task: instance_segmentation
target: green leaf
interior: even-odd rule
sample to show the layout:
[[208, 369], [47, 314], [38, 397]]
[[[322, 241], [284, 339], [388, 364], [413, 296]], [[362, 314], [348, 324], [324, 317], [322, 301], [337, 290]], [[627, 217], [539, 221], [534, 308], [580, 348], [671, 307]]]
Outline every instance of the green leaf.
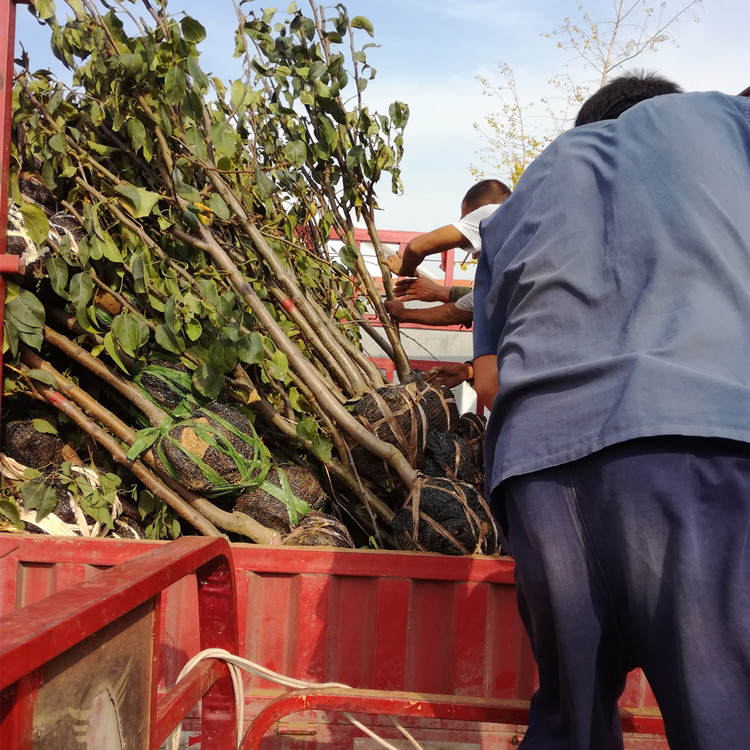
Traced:
[[72, 277], [70, 284], [70, 299], [77, 312], [83, 310], [92, 298], [94, 287], [93, 281], [87, 273], [81, 272]]
[[34, 8], [39, 17], [43, 20], [50, 18], [55, 15], [55, 4], [53, 0], [35, 0], [34, 4]]
[[[21, 486], [21, 497], [24, 508], [28, 510], [40, 509], [43, 505], [47, 509], [51, 504], [51, 508], [45, 512], [44, 516], [54, 509], [57, 502], [57, 498], [55, 490], [51, 487], [45, 484], [40, 480], [25, 481]], [[50, 502], [53, 497], [54, 502]], [[41, 520], [38, 516], [36, 520]]]
[[67, 153], [67, 143], [64, 135], [58, 133], [49, 138], [49, 145], [55, 152], [63, 154]]
[[202, 132], [198, 127], [186, 129], [185, 136], [185, 143], [198, 158], [205, 161], [207, 158], [207, 153], [205, 139]]
[[141, 327], [133, 315], [125, 313], [121, 313], [114, 318], [111, 324], [111, 331], [120, 349], [130, 356], [134, 358], [141, 345], [142, 340], [141, 335]]
[[201, 230], [201, 224], [196, 214], [191, 211], [186, 209], [182, 212], [181, 216], [184, 223], [187, 227], [197, 232]]
[[51, 424], [47, 421], [43, 419], [33, 419], [32, 424], [34, 428], [38, 432], [48, 434], [57, 435], [58, 433], [57, 429]]
[[197, 60], [193, 57], [189, 57], [187, 61], [187, 70], [193, 82], [193, 89], [201, 94], [207, 93], [209, 86], [209, 81], [207, 76], [201, 69]]
[[145, 68], [144, 61], [140, 54], [134, 53], [125, 53], [120, 56], [119, 61], [125, 75], [127, 77], [136, 78]]
[[115, 187], [115, 191], [125, 199], [125, 208], [136, 218], [142, 218], [148, 216], [160, 199], [160, 195], [142, 188], [131, 185], [120, 185]]
[[234, 131], [230, 129], [224, 121], [221, 120], [214, 123], [211, 127], [210, 135], [214, 150], [220, 157], [231, 158], [234, 154], [236, 145]]
[[289, 163], [296, 168], [300, 168], [305, 164], [307, 157], [307, 151], [305, 143], [299, 139], [288, 143], [284, 146], [283, 151], [284, 156]]
[[104, 337], [104, 347], [111, 358], [117, 365], [122, 370], [126, 373], [129, 374], [128, 370], [123, 363], [118, 350], [117, 344], [111, 332], [107, 332]]
[[6, 318], [11, 321], [19, 332], [31, 333], [42, 330], [45, 320], [45, 312], [42, 303], [28, 290], [20, 289], [16, 295], [6, 303]]
[[53, 387], [57, 387], [57, 381], [53, 374], [44, 370], [38, 369], [28, 369], [25, 373], [28, 377], [43, 383], [48, 386]]
[[237, 352], [240, 360], [246, 364], [255, 365], [261, 364], [265, 358], [265, 353], [262, 338], [258, 333], [253, 332], [245, 338], [239, 340], [237, 344]]
[[278, 380], [283, 380], [286, 378], [288, 371], [288, 361], [286, 355], [278, 349], [273, 354], [270, 359], [268, 368], [270, 376]]
[[23, 217], [25, 227], [32, 241], [37, 245], [42, 245], [47, 242], [49, 231], [49, 222], [47, 217], [42, 208], [30, 202], [23, 201], [18, 207]]
[[202, 41], [206, 38], [206, 30], [198, 21], [188, 16], [186, 16], [181, 19], [180, 24], [183, 36], [188, 42], [198, 43]]
[[103, 240], [103, 257], [115, 263], [122, 263], [123, 259], [123, 256], [119, 248], [115, 243], [109, 232], [105, 232]]
[[332, 457], [332, 447], [333, 449], [332, 441], [319, 435], [312, 442], [312, 451], [318, 459], [324, 463], [326, 463], [330, 461]]
[[223, 220], [229, 219], [231, 215], [227, 205], [218, 193], [212, 193], [208, 204], [216, 217]]
[[354, 28], [364, 29], [372, 38], [374, 35], [374, 29], [372, 23], [366, 17], [362, 16], [356, 16], [350, 20], [350, 25]]
[[402, 102], [396, 101], [389, 106], [389, 114], [396, 128], [403, 128], [407, 123], [410, 113], [408, 105]]
[[0, 498], [0, 514], [6, 518], [12, 523], [18, 527], [21, 522], [19, 511], [17, 506], [13, 500], [6, 498]]
[[173, 104], [180, 104], [187, 90], [187, 86], [186, 77], [183, 71], [177, 67], [173, 67], [166, 74], [164, 80], [164, 90], [169, 100]]
[[69, 276], [68, 264], [61, 258], [56, 256], [52, 256], [46, 261], [45, 268], [54, 292], [63, 299], [67, 300], [69, 297], [67, 290], [67, 284]]
[[255, 185], [258, 196], [264, 201], [272, 195], [275, 189], [275, 183], [256, 165], [255, 180]]
[[236, 350], [226, 336], [222, 336], [212, 344], [209, 350], [209, 360], [212, 365], [222, 372], [228, 372], [236, 367], [238, 360], [238, 355]]
[[161, 324], [156, 327], [155, 336], [157, 344], [166, 350], [175, 354], [182, 355], [185, 350], [185, 342], [183, 338], [175, 333], [173, 330], [164, 324]]
[[[128, 460], [133, 461], [140, 455], [151, 447], [161, 435], [159, 427], [149, 427], [137, 432], [133, 444], [126, 453]], [[151, 512], [153, 508], [152, 509], [146, 512]]]
[[203, 363], [194, 372], [192, 380], [193, 384], [197, 391], [207, 398], [212, 399], [217, 397], [224, 383], [224, 374], [209, 363]]
[[346, 166], [351, 169], [360, 164], [364, 157], [364, 148], [358, 145], [351, 148], [346, 155]]
[[350, 271], [357, 271], [357, 260], [359, 256], [359, 252], [356, 245], [345, 245], [340, 249], [339, 254], [341, 261]]
[[133, 278], [133, 288], [136, 293], [140, 294], [146, 292], [146, 268], [144, 254], [143, 252], [137, 252], [132, 255], [131, 260], [131, 271]]
[[142, 122], [136, 118], [129, 118], [126, 127], [133, 149], [136, 151], [140, 150], [146, 139], [146, 129]]
[[318, 435], [318, 426], [314, 419], [310, 417], [305, 417], [297, 423], [296, 431], [298, 436], [304, 440], [309, 441], [313, 441]]

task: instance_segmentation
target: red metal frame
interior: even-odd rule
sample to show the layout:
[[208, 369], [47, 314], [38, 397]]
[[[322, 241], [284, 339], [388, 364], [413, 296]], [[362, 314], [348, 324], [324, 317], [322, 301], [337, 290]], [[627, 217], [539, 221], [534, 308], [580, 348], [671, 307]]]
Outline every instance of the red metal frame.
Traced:
[[[422, 233], [416, 232], [393, 230], [378, 230], [378, 236], [381, 242], [390, 245], [398, 245], [398, 251], [402, 252], [410, 241]], [[454, 264], [455, 248], [440, 254], [441, 260], [440, 268], [445, 273], [444, 286], [452, 286], [454, 281]], [[354, 229], [354, 238], [358, 248], [360, 247], [362, 242], [373, 242], [367, 229]], [[333, 228], [330, 234], [330, 239], [343, 241]], [[380, 281], [376, 277], [375, 282]]]
[[[12, 110], [11, 112], [14, 69], [13, 65], [16, 21], [16, 4], [29, 4], [30, 0], [0, 0], [0, 75], [0, 374], [2, 370], [2, 344], [4, 325], [5, 293], [5, 282], [2, 274], [18, 271], [18, 258], [4, 257], [7, 249], [7, 219], [9, 178], [10, 141]], [[4, 27], [6, 32], [2, 33]]]
[[[529, 702], [514, 700], [492, 700], [467, 696], [449, 696], [418, 693], [404, 693], [369, 690], [345, 690], [339, 689], [291, 691], [273, 700], [255, 718], [244, 736], [240, 748], [244, 750], [259, 750], [264, 736], [280, 719], [293, 713], [312, 710], [319, 710], [394, 716], [528, 726]], [[625, 710], [621, 712], [623, 732], [664, 735], [664, 726], [662, 718], [658, 711], [638, 713]]]
[[[158, 632], [161, 625], [160, 593], [187, 576], [195, 575], [197, 580], [200, 648], [221, 648], [236, 654], [239, 650], [236, 586], [229, 544], [222, 538], [187, 537], [149, 551], [99, 574], [90, 580], [46, 597], [0, 619], [0, 746], [22, 750], [32, 748], [32, 723], [35, 687], [44, 665], [148, 601], [153, 601], [156, 614], [154, 630]], [[150, 738], [149, 748], [156, 749], [202, 697], [202, 747], [218, 749], [236, 745], [236, 709], [231, 680], [226, 665], [215, 661], [202, 662], [160, 700], [157, 695], [158, 658], [155, 654], [152, 670]]]

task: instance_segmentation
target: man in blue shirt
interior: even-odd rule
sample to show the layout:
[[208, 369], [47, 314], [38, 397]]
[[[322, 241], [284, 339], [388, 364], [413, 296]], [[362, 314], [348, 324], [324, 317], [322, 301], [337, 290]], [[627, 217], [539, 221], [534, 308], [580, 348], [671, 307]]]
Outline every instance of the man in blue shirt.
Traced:
[[626, 76], [607, 85], [583, 106], [575, 128], [559, 137], [525, 172], [512, 196], [482, 227], [482, 253], [476, 278], [474, 320], [475, 387], [481, 400], [493, 404], [485, 442], [487, 492], [507, 548], [515, 559], [519, 606], [539, 667], [539, 691], [534, 695], [524, 750], [609, 750], [623, 747], [617, 703], [630, 668], [642, 667], [658, 700], [671, 748], [746, 750], [750, 745], [750, 280], [750, 99], [718, 93], [651, 93], [654, 77]]

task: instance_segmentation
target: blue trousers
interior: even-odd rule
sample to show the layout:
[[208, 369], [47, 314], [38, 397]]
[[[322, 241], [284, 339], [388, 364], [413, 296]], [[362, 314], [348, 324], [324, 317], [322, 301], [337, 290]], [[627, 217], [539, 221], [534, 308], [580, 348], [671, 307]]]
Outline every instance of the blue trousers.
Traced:
[[539, 668], [539, 688], [532, 698], [530, 726], [520, 747], [524, 750], [617, 750], [624, 746], [617, 706], [629, 670], [642, 667], [663, 714], [670, 750], [750, 750], [750, 445], [713, 439], [663, 437], [626, 441], [569, 464], [506, 480], [493, 494], [491, 503], [506, 549], [515, 559], [518, 604]]

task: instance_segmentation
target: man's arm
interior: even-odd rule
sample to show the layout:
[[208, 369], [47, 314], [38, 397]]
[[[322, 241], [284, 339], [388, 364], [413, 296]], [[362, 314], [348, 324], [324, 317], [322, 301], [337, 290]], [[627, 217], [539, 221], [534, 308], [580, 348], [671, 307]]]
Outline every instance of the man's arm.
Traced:
[[472, 311], [467, 311], [457, 308], [455, 303], [447, 303], [427, 308], [406, 308], [400, 300], [385, 301], [385, 306], [391, 317], [399, 323], [409, 323], [436, 326], [467, 324], [471, 322], [473, 316]]
[[474, 387], [480, 404], [489, 409], [491, 408], [498, 389], [498, 379], [497, 358], [493, 353], [475, 358], [473, 362], [474, 378]]
[[430, 232], [418, 236], [408, 243], [402, 255], [400, 267], [397, 268], [396, 256], [391, 256], [385, 260], [392, 272], [400, 276], [415, 276], [417, 266], [429, 255], [444, 252], [457, 247], [466, 247], [471, 244], [454, 225], [446, 225]]

